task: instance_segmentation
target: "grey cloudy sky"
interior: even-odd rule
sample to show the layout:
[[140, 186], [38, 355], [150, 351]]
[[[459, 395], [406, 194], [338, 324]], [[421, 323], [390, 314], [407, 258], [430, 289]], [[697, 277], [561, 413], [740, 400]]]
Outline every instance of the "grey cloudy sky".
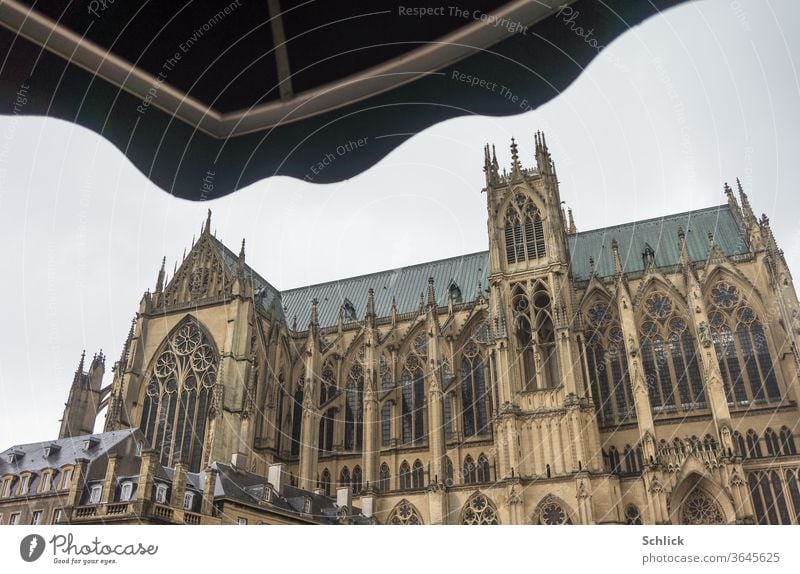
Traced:
[[758, 213], [766, 212], [793, 271], [800, 269], [799, 135], [800, 131], [800, 41], [793, 27], [800, 21], [800, 3], [790, 0], [703, 0], [678, 7], [627, 32], [609, 46], [559, 98], [536, 110], [510, 118], [469, 117], [443, 122], [411, 139], [366, 173], [338, 185], [318, 186], [282, 177], [260, 182], [221, 200], [199, 204], [176, 200], [153, 186], [112, 145], [88, 130], [52, 119], [0, 117], [0, 140], [12, 143], [0, 167], [0, 235], [5, 259], [0, 289], [0, 447], [53, 438], [82, 348], [90, 355], [101, 347], [109, 356], [106, 385], [143, 291], [153, 287], [161, 257], [167, 255], [169, 273], [212, 207], [217, 236], [233, 249], [246, 237], [248, 263], [281, 289], [483, 250], [487, 245], [481, 150], [485, 142], [497, 143], [501, 164], [509, 165], [509, 137], [516, 136], [524, 164], [532, 164], [534, 130], [544, 130], [559, 174], [563, 199], [573, 208], [579, 231], [724, 203], [722, 183], [740, 177]]

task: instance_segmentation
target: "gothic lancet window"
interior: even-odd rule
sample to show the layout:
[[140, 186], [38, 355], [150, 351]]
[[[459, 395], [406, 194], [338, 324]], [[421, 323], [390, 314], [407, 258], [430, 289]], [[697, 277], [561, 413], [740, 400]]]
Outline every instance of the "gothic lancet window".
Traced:
[[660, 291], [654, 291], [643, 302], [644, 311], [640, 331], [641, 354], [651, 405], [655, 413], [670, 412], [680, 409], [685, 411], [706, 408], [707, 404], [701, 376], [696, 344], [685, 319], [678, 311], [670, 298]]
[[484, 363], [475, 340], [471, 338], [464, 347], [460, 373], [461, 391], [463, 434], [465, 438], [480, 435], [485, 435], [489, 433], [488, 415], [487, 385], [485, 380]]
[[383, 406], [381, 412], [381, 442], [382, 446], [391, 446], [391, 429], [392, 409], [393, 405], [391, 401], [386, 401]]
[[353, 468], [351, 484], [352, 486], [352, 493], [357, 494], [362, 490], [362, 472], [360, 466], [357, 465]]
[[299, 455], [300, 447], [300, 437], [302, 425], [302, 419], [304, 395], [304, 386], [305, 381], [304, 376], [301, 375], [298, 380], [293, 398], [292, 413], [291, 448], [290, 453], [294, 456]]
[[363, 443], [363, 391], [364, 379], [363, 370], [360, 364], [357, 363], [352, 366], [348, 379], [345, 401], [345, 413], [344, 446], [345, 450], [361, 450]]
[[730, 405], [745, 407], [752, 403], [777, 402], [781, 400], [781, 394], [771, 355], [762, 323], [744, 295], [732, 284], [722, 280], [716, 283], [710, 292], [709, 319], [711, 334], [722, 374], [727, 398]]
[[424, 468], [422, 463], [418, 458], [414, 463], [412, 471], [412, 482], [413, 488], [424, 488]]
[[337, 383], [336, 382], [336, 368], [334, 360], [330, 357], [324, 361], [321, 373], [319, 406], [323, 406], [324, 405], [335, 396]]
[[145, 390], [140, 428], [155, 449], [161, 451], [161, 465], [172, 466], [181, 458], [189, 463], [190, 470], [196, 472], [200, 471], [208, 412], [212, 401], [216, 379], [218, 356], [210, 341], [194, 320], [187, 320], [173, 333], [154, 362], [148, 384]]
[[623, 334], [610, 301], [596, 301], [587, 309], [585, 316], [587, 327], [585, 347], [585, 355], [593, 397], [601, 424], [614, 424], [623, 423], [635, 419], [635, 411], [631, 394]]
[[390, 489], [390, 470], [388, 464], [384, 462], [381, 465], [379, 473], [379, 477], [378, 490], [382, 492], [388, 492]]
[[349, 487], [351, 483], [351, 478], [350, 471], [346, 465], [340, 472], [339, 485], [341, 487]]
[[401, 490], [408, 490], [412, 488], [411, 469], [407, 461], [404, 460], [400, 465], [399, 474], [399, 485]]
[[416, 337], [405, 359], [405, 363], [401, 379], [401, 438], [403, 444], [423, 444], [426, 438], [425, 426], [426, 420], [426, 405], [424, 373], [423, 369], [426, 363], [427, 351], [427, 335], [423, 333]]
[[504, 227], [504, 232], [507, 263], [512, 264], [526, 260], [533, 260], [546, 257], [543, 222], [538, 209], [530, 198], [521, 193], [517, 193], [506, 209]]
[[463, 482], [466, 484], [472, 484], [477, 482], [477, 475], [476, 466], [473, 459], [470, 455], [467, 455], [464, 460], [463, 471]]
[[520, 285], [515, 289], [512, 301], [516, 335], [517, 351], [521, 364], [522, 390], [536, 390], [556, 387], [560, 385], [560, 374], [555, 344], [555, 332], [550, 297], [546, 287], [541, 283], [536, 284], [530, 299]]
[[396, 525], [419, 525], [423, 523], [416, 508], [410, 503], [403, 498], [392, 510], [387, 520], [387, 524]]
[[333, 450], [334, 428], [335, 418], [334, 416], [335, 412], [335, 408], [328, 408], [320, 419], [319, 426], [319, 432], [318, 447], [320, 454], [330, 454]]
[[330, 493], [331, 487], [331, 476], [329, 471], [326, 467], [322, 473], [319, 483], [319, 486], [325, 494], [326, 496], [330, 496], [331, 492]]

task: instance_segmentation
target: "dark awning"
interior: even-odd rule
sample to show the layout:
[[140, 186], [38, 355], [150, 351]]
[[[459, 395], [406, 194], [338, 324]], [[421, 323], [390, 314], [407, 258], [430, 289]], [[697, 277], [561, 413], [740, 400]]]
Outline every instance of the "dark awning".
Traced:
[[421, 2], [394, 3], [381, 0], [365, 3], [275, 0], [128, 2], [117, 0], [45, 0], [0, 0], [0, 53], [5, 55], [0, 73], [0, 113], [57, 117], [87, 127], [111, 141], [158, 186], [180, 197], [197, 200], [218, 197], [272, 175], [287, 175], [319, 183], [341, 181], [369, 168], [409, 137], [438, 122], [462, 115], [514, 115], [538, 107], [563, 91], [602, 48], [631, 26], [683, 0], [629, 1], [476, 0], [445, 6]]

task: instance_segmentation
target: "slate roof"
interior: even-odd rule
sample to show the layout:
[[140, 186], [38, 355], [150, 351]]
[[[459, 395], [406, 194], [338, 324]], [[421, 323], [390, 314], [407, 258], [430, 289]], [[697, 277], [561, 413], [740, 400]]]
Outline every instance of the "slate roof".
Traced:
[[[0, 453], [0, 476], [6, 474], [18, 474], [26, 471], [37, 472], [46, 468], [56, 468], [66, 465], [74, 464], [77, 458], [87, 459], [91, 462], [105, 455], [115, 447], [133, 435], [140, 434], [138, 429], [127, 429], [61, 439], [14, 446]], [[87, 450], [83, 448], [85, 440], [90, 437], [99, 440], [95, 446]], [[12, 451], [16, 451], [24, 455], [13, 462], [8, 462], [8, 454]], [[49, 457], [45, 459], [44, 448], [54, 444], [58, 449], [53, 449]]]

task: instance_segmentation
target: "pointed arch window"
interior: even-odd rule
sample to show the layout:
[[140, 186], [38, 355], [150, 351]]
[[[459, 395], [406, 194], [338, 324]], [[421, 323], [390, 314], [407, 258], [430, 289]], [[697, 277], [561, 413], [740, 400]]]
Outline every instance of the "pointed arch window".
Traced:
[[408, 351], [401, 380], [401, 438], [403, 444], [424, 444], [426, 437], [425, 425], [426, 421], [426, 403], [424, 373], [423, 368], [426, 362], [427, 352], [427, 336], [423, 332], [415, 338], [412, 348]]
[[333, 450], [334, 429], [335, 419], [335, 408], [329, 408], [320, 419], [319, 426], [319, 432], [318, 447], [320, 454], [330, 454]]
[[411, 469], [407, 461], [404, 460], [401, 464], [399, 471], [399, 484], [401, 490], [410, 490], [412, 487]]
[[319, 488], [323, 491], [326, 496], [330, 496], [331, 486], [331, 477], [330, 472], [326, 467], [322, 473], [319, 483]]
[[777, 402], [781, 401], [781, 392], [763, 325], [757, 314], [749, 304], [746, 297], [732, 284], [724, 280], [719, 280], [709, 292], [709, 320], [712, 340], [714, 344], [729, 404], [736, 406], [746, 407], [752, 402], [756, 403]]
[[181, 458], [187, 459], [191, 472], [200, 471], [208, 412], [213, 399], [218, 365], [218, 355], [212, 343], [193, 319], [185, 321], [169, 338], [153, 363], [150, 378], [145, 390], [140, 428], [155, 449], [161, 451], [161, 465], [172, 466]]
[[470, 339], [465, 345], [461, 362], [461, 389], [462, 411], [462, 425], [464, 438], [489, 434], [487, 388], [485, 377], [484, 363], [479, 351], [479, 347], [474, 339]]
[[594, 401], [601, 424], [606, 425], [624, 423], [635, 419], [635, 410], [631, 394], [623, 334], [610, 300], [596, 302], [589, 306], [585, 314], [587, 327], [585, 346], [585, 357]]
[[697, 347], [686, 321], [677, 310], [671, 299], [665, 294], [656, 290], [644, 300], [644, 315], [640, 330], [642, 363], [644, 368], [650, 399], [654, 412], [673, 412], [679, 408], [685, 411], [707, 408], [707, 403], [699, 367]]
[[444, 395], [443, 401], [445, 436], [445, 441], [451, 441], [454, 437], [454, 410], [453, 406], [454, 396], [453, 392], [449, 392]]
[[339, 485], [340, 487], [344, 487], [348, 486], [349, 488], [351, 481], [351, 477], [350, 472], [347, 466], [344, 466], [340, 472]]
[[337, 385], [335, 371], [336, 373], [336, 366], [333, 358], [328, 357], [324, 363], [321, 372], [320, 394], [319, 405], [323, 406], [335, 396]]
[[561, 383], [558, 359], [555, 350], [555, 334], [550, 295], [545, 285], [540, 282], [535, 285], [530, 300], [520, 285], [515, 289], [512, 301], [516, 333], [517, 352], [520, 358], [523, 390], [533, 390], [559, 387]]
[[781, 456], [781, 444], [779, 439], [777, 435], [771, 428], [767, 428], [765, 432], [765, 442], [767, 446], [767, 451], [770, 456]]
[[404, 499], [402, 499], [392, 510], [387, 520], [387, 524], [396, 525], [419, 525], [423, 523], [417, 510], [413, 505]]
[[391, 401], [384, 402], [381, 412], [381, 442], [382, 446], [391, 446], [391, 424], [393, 405]]
[[357, 363], [352, 366], [348, 379], [346, 394], [345, 415], [344, 443], [345, 450], [361, 450], [363, 445], [363, 391], [364, 379], [363, 370], [361, 364]]
[[641, 515], [639, 510], [634, 504], [629, 504], [625, 510], [625, 524], [632, 525], [641, 525], [642, 523]]
[[481, 483], [490, 482], [490, 465], [487, 457], [482, 453], [481, 453], [478, 459], [476, 470], [476, 476], [477, 482]]
[[743, 458], [747, 458], [748, 454], [748, 451], [745, 443], [745, 439], [739, 431], [734, 431], [733, 436], [734, 442], [737, 448], [737, 454]]
[[683, 503], [681, 509], [681, 524], [696, 525], [718, 525], [724, 523], [724, 518], [715, 500], [703, 490], [699, 488], [695, 488], [686, 498]]
[[518, 193], [514, 196], [514, 201], [509, 203], [505, 214], [504, 233], [507, 263], [512, 264], [527, 260], [533, 260], [545, 257], [546, 253], [543, 223], [542, 218], [536, 206], [530, 198], [522, 193]]
[[412, 484], [413, 488], [424, 488], [424, 467], [421, 461], [418, 458], [414, 463], [412, 471]]
[[496, 525], [499, 523], [497, 517], [497, 510], [493, 502], [486, 496], [480, 493], [475, 493], [467, 502], [462, 510], [461, 519], [461, 524], [468, 525]]
[[559, 501], [550, 495], [542, 501], [537, 509], [534, 522], [538, 524], [547, 525], [571, 525], [572, 521], [568, 513]]
[[788, 427], [784, 426], [781, 429], [780, 433], [781, 453], [786, 456], [791, 455], [797, 454], [796, 446], [792, 432]]
[[748, 474], [748, 482], [758, 524], [785, 525], [797, 523], [800, 518], [800, 494], [797, 490], [796, 469], [789, 469], [785, 471], [775, 470], [754, 471]]
[[378, 490], [382, 492], [388, 492], [390, 489], [390, 470], [388, 464], [384, 462], [381, 465], [379, 473], [379, 477]]
[[361, 491], [362, 487], [362, 472], [360, 466], [356, 465], [353, 469], [352, 476], [352, 490], [353, 494], [357, 494]]
[[749, 429], [747, 433], [747, 458], [762, 458], [762, 453], [759, 436], [757, 434], [753, 429]]
[[476, 466], [473, 459], [471, 455], [467, 455], [464, 460], [463, 471], [463, 482], [466, 484], [473, 484], [477, 482], [477, 471]]

